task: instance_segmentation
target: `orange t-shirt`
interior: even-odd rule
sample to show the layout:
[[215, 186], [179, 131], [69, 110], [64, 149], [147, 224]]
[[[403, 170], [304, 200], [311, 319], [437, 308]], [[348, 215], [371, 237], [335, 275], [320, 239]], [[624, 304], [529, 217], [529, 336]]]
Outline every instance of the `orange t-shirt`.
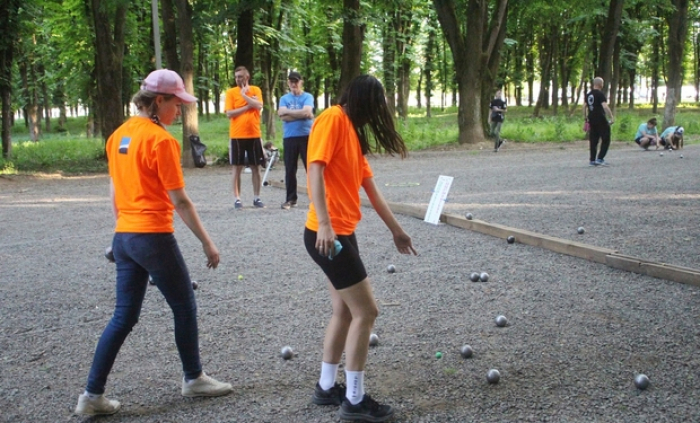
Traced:
[[[364, 179], [374, 176], [366, 158], [362, 153], [358, 137], [351, 121], [340, 106], [333, 106], [322, 113], [315, 121], [312, 127], [308, 142], [307, 163], [320, 162], [325, 163], [324, 176], [327, 206], [333, 230], [339, 235], [349, 235], [353, 233], [361, 217], [359, 190]], [[313, 201], [307, 216], [306, 227], [314, 231], [318, 231], [318, 221]], [[307, 180], [309, 198], [312, 198], [311, 185]]]
[[[250, 109], [240, 115], [230, 119], [230, 124], [229, 135], [231, 139], [242, 139], [261, 138], [260, 117], [260, 110], [256, 109]], [[248, 104], [240, 93], [240, 88], [237, 86], [226, 91], [225, 100], [225, 111], [232, 110], [245, 106]], [[248, 97], [253, 97], [262, 102], [262, 93], [259, 87], [255, 86], [249, 86]]]
[[115, 201], [118, 212], [115, 232], [146, 233], [174, 233], [173, 220], [173, 212], [174, 208], [167, 191], [183, 188], [185, 184], [180, 162], [181, 150], [179, 143], [167, 130], [143, 117], [132, 117], [118, 128], [108, 139], [106, 147], [110, 174], [115, 190]]

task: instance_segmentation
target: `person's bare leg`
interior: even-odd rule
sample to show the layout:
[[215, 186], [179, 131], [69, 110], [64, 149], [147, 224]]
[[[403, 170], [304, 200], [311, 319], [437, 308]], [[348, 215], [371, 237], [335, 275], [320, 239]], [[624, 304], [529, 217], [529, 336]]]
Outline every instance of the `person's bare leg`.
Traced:
[[255, 197], [259, 197], [261, 188], [261, 177], [260, 172], [259, 165], [252, 165], [250, 166], [252, 173], [253, 191]]
[[244, 166], [241, 166], [235, 165], [232, 170], [233, 176], [233, 190], [235, 198], [238, 199], [240, 198], [240, 184], [242, 169], [243, 171]]
[[351, 371], [364, 371], [367, 359], [369, 344], [369, 338], [375, 321], [378, 314], [378, 310], [368, 278], [365, 278], [363, 281], [348, 288], [336, 291], [343, 302], [347, 307], [352, 317], [349, 327], [345, 345], [346, 361], [346, 370]]
[[349, 309], [342, 299], [338, 291], [328, 282], [332, 305], [332, 315], [326, 328], [323, 351], [323, 361], [327, 363], [334, 364], [340, 363], [345, 346], [349, 328], [352, 320], [352, 316]]

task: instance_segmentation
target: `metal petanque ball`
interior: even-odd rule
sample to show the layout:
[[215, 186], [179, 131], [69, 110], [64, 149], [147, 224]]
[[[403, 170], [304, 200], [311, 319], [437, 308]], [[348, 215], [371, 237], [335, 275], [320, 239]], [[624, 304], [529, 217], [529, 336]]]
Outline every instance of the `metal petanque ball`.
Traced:
[[372, 333], [369, 338], [369, 345], [373, 347], [378, 345], [379, 341], [378, 335], [374, 333]]
[[471, 358], [473, 354], [473, 350], [470, 345], [463, 345], [460, 351], [462, 357], [465, 358]]
[[480, 275], [478, 273], [474, 272], [470, 274], [470, 279], [472, 282], [476, 282], [479, 281]]
[[662, 152], [660, 152], [660, 156], [664, 156], [664, 153]]
[[267, 181], [266, 180], [263, 184], [263, 186], [268, 186], [270, 183]]
[[650, 384], [650, 381], [648, 377], [644, 374], [640, 374], [635, 377], [634, 382], [636, 387], [641, 390], [644, 390], [648, 388]]
[[513, 244], [515, 241], [515, 237], [513, 236], [509, 236], [507, 237], [507, 241], [509, 244]]
[[473, 218], [473, 217], [472, 213], [466, 213], [465, 217], [466, 217], [467, 220], [472, 220]]
[[577, 230], [578, 234], [584, 234], [585, 230], [583, 227], [579, 227]]
[[500, 315], [495, 318], [495, 322], [498, 327], [505, 327], [507, 324], [507, 320], [505, 316], [501, 315]]
[[679, 154], [681, 155], [678, 157], [682, 159], [683, 158], [683, 154]]
[[484, 272], [482, 272], [479, 276], [479, 280], [482, 282], [487, 282], [489, 280], [489, 276], [488, 273]]
[[197, 290], [198, 288], [198, 282], [196, 281], [192, 281], [192, 286], [193, 290]]
[[156, 285], [156, 283], [150, 275], [149, 274], [148, 281], [151, 285]]
[[292, 358], [293, 356], [293, 351], [291, 347], [289, 346], [284, 346], [281, 350], [281, 357], [286, 360], [288, 360]]
[[496, 369], [490, 369], [487, 374], [487, 381], [492, 384], [496, 384], [499, 382], [500, 378], [500, 372]]
[[392, 264], [391, 264], [387, 266], [387, 272], [392, 274], [396, 272], [396, 269], [394, 265]]

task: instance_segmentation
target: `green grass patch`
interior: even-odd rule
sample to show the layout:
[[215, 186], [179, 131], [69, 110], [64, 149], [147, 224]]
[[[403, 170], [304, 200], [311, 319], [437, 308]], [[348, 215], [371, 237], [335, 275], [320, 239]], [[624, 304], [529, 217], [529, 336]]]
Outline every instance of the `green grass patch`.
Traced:
[[[52, 122], [52, 132], [43, 133], [39, 142], [30, 142], [27, 127], [19, 120], [12, 129], [13, 148], [11, 159], [0, 159], [0, 174], [47, 172], [69, 174], [100, 173], [108, 171], [104, 156], [102, 139], [86, 137], [86, 117], [69, 118], [63, 129], [58, 127], [56, 118]], [[502, 137], [510, 141], [529, 143], [564, 143], [584, 139], [582, 109], [578, 108], [573, 116], [568, 116], [561, 107], [558, 115], [553, 117], [551, 110], [541, 109], [541, 117], [533, 117], [533, 107], [509, 107], [501, 133]], [[457, 108], [451, 107], [446, 109], [433, 108], [431, 118], [426, 117], [425, 109], [411, 108], [407, 120], [397, 120], [397, 128], [402, 135], [410, 151], [414, 151], [456, 144], [458, 139]], [[207, 155], [210, 162], [228, 163], [228, 139], [229, 121], [224, 115], [199, 117], [200, 138], [208, 146]], [[655, 115], [650, 105], [638, 105], [633, 111], [624, 106], [617, 109], [612, 138], [619, 141], [632, 141], [638, 125], [653, 117], [663, 121], [663, 108], [659, 107]], [[697, 143], [700, 138], [700, 108], [698, 104], [683, 104], [677, 109], [676, 124], [686, 128], [686, 144]], [[275, 137], [265, 138], [282, 150], [282, 122], [275, 117]], [[182, 125], [176, 124], [169, 127], [169, 131], [178, 139], [182, 138]]]

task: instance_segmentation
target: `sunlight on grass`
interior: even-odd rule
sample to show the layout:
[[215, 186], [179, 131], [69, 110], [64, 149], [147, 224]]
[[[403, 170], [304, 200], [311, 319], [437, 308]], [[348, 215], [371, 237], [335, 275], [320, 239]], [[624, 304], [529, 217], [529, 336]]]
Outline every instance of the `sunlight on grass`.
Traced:
[[[86, 137], [87, 118], [69, 118], [64, 128], [58, 128], [54, 118], [51, 132], [42, 136], [39, 142], [30, 142], [27, 129], [21, 120], [17, 122], [12, 129], [13, 146], [11, 159], [0, 159], [0, 174], [14, 174], [24, 172], [55, 172], [71, 174], [106, 172], [107, 165], [104, 159], [103, 139]], [[582, 131], [583, 115], [580, 106], [571, 117], [560, 107], [559, 115], [553, 116], [551, 110], [543, 109], [540, 117], [533, 117], [534, 108], [510, 106], [500, 135], [511, 142], [530, 143], [562, 143], [586, 139], [586, 134]], [[443, 109], [433, 107], [431, 119], [427, 117], [425, 109], [410, 108], [407, 120], [397, 119], [396, 125], [410, 151], [456, 145], [459, 136], [456, 106]], [[199, 135], [208, 148], [206, 153], [210, 163], [228, 163], [229, 121], [224, 115], [199, 116]], [[663, 107], [659, 107], [655, 115], [649, 105], [638, 105], [631, 111], [626, 106], [615, 111], [616, 121], [612, 128], [612, 140], [632, 141], [638, 125], [652, 117], [663, 120]], [[700, 109], [697, 104], [684, 104], [678, 107], [675, 124], [684, 126], [686, 133], [685, 145], [698, 144], [700, 129]], [[275, 117], [275, 135], [264, 141], [271, 141], [282, 151], [282, 122]], [[182, 139], [182, 125], [178, 122], [167, 129], [178, 139]]]

